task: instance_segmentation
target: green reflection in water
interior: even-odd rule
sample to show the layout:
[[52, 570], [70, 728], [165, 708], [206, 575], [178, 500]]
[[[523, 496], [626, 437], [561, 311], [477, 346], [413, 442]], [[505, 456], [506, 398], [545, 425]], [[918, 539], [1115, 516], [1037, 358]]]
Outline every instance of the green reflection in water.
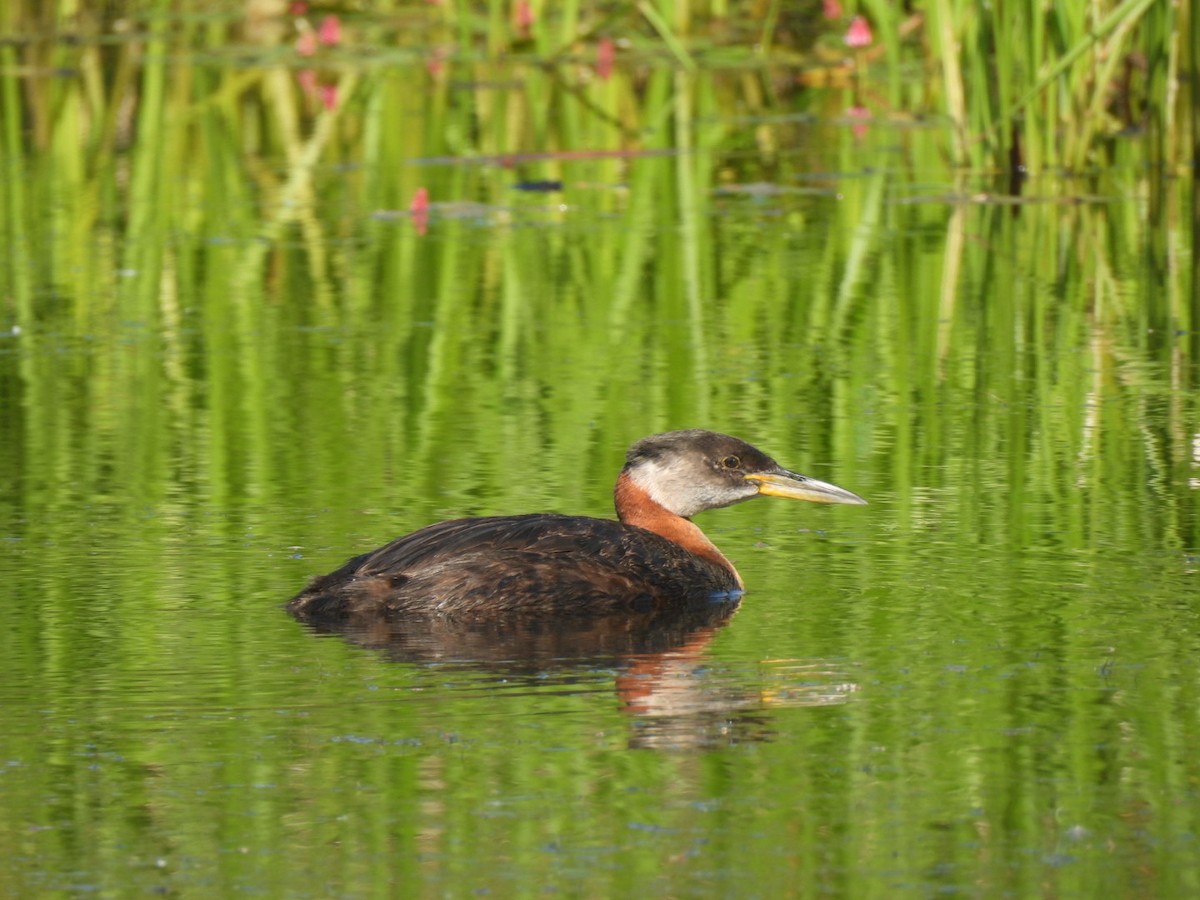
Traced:
[[[520, 170], [422, 159], [519, 152], [531, 100], [553, 92], [532, 69], [509, 107], [490, 92], [412, 91], [412, 71], [363, 74], [340, 117], [305, 110], [287, 73], [271, 72], [240, 102], [222, 72], [184, 65], [146, 77], [139, 146], [93, 164], [64, 136], [7, 160], [3, 320], [0, 324], [0, 578], [10, 613], [0, 636], [0, 840], [7, 849], [0, 894], [57, 893], [318, 896], [406, 893], [733, 894], [1191, 896], [1200, 890], [1197, 843], [1197, 382], [1190, 184], [1159, 185], [1120, 169], [1087, 186], [1034, 182], [1027, 205], [980, 202], [981, 185], [942, 167], [936, 131], [873, 126], [863, 140], [835, 125], [779, 118], [746, 129], [725, 114], [730, 82], [651, 70], [640, 85], [600, 86], [597, 102], [646, 125], [640, 156], [541, 160]], [[626, 443], [649, 432], [699, 424], [751, 439], [788, 466], [863, 493], [871, 507], [827, 510], [767, 500], [705, 515], [701, 523], [746, 577], [751, 593], [730, 625], [665, 651], [582, 660], [409, 660], [299, 628], [278, 607], [309, 577], [400, 533], [446, 516], [548, 509], [604, 516]], [[623, 132], [578, 112], [541, 125], [558, 147], [625, 149]], [[424, 236], [405, 211], [418, 186], [435, 200]], [[560, 178], [561, 195], [514, 191], [517, 178]]]

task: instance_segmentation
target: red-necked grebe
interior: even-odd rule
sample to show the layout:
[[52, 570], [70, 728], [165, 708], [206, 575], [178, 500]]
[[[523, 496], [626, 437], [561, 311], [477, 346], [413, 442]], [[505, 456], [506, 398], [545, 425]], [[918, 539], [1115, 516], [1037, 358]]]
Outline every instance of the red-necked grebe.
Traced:
[[625, 609], [642, 611], [741, 595], [744, 585], [735, 568], [691, 520], [692, 515], [765, 495], [835, 504], [866, 504], [861, 497], [840, 487], [788, 471], [758, 449], [737, 438], [703, 430], [683, 430], [646, 437], [631, 446], [614, 490], [618, 521], [576, 516], [545, 514], [464, 518], [431, 525], [351, 560], [335, 572], [315, 579], [287, 605], [300, 619], [323, 620], [369, 616], [442, 615], [476, 618], [518, 614], [613, 614]]

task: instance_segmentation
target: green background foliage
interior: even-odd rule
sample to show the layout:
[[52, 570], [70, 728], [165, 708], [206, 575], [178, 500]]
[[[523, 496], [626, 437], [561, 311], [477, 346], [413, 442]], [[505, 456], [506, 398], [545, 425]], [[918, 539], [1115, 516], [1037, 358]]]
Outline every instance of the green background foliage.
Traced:
[[[1032, 4], [867, 4], [826, 20], [817, 4], [533, 4], [527, 28], [508, 4], [403, 4], [309, 10], [248, 6], [5, 4], [0, 45], [0, 581], [8, 615], [0, 637], [1, 894], [360, 896], [494, 893], [925, 896], [933, 892], [1194, 897], [1198, 884], [1198, 448], [1194, 145], [1194, 20], [1187, 5], [1134, 2], [1041, 10]], [[816, 509], [769, 500], [706, 515], [699, 522], [739, 567], [751, 590], [740, 613], [707, 642], [644, 658], [473, 665], [443, 646], [436, 662], [311, 635], [279, 610], [306, 579], [396, 535], [444, 517], [544, 509], [604, 516], [626, 444], [654, 430], [707, 425], [752, 440], [790, 467], [863, 493], [866, 509]], [[302, 56], [295, 41], [336, 13], [341, 37]], [[869, 18], [874, 41], [855, 51], [842, 38], [855, 11]], [[606, 39], [616, 57], [606, 78], [596, 62]]]

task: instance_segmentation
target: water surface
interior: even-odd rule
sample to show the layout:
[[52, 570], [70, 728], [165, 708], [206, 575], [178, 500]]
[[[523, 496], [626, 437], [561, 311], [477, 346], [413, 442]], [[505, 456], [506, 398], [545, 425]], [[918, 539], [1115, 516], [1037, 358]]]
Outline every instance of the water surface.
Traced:
[[[300, 141], [338, 124], [315, 165], [271, 129], [263, 146], [226, 96], [201, 90], [232, 76], [222, 62], [166, 61], [177, 89], [162, 104], [160, 168], [139, 156], [153, 132], [106, 164], [69, 165], [33, 140], [7, 165], [7, 294], [0, 303], [0, 576], [8, 615], [0, 637], [0, 840], [6, 848], [0, 894], [354, 897], [375, 895], [764, 896], [1193, 896], [1200, 892], [1200, 744], [1197, 348], [1190, 182], [1150, 185], [1143, 171], [1117, 167], [1082, 184], [1044, 176], [1020, 204], [984, 202], [991, 180], [944, 166], [939, 129], [874, 122], [861, 134], [809, 93], [749, 119], [726, 104], [734, 76], [672, 72], [596, 86], [596, 105], [634, 103], [648, 125], [636, 154], [494, 162], [530, 149], [525, 119], [505, 117], [485, 91], [413, 90], [413, 66], [368, 72], [335, 121], [302, 104]], [[748, 438], [789, 467], [862, 493], [870, 507], [823, 508], [766, 499], [698, 517], [750, 587], [741, 609], [657, 629], [320, 634], [289, 619], [281, 605], [311, 577], [411, 529], [451, 516], [548, 510], [606, 516], [625, 447], [645, 433], [704, 426]], [[560, 115], [542, 136], [594, 151], [627, 140], [555, 92]], [[294, 83], [270, 67], [248, 99], [270, 123]], [[538, 108], [539, 70], [518, 69], [512, 109]], [[408, 212], [418, 186], [433, 198], [425, 223]], [[562, 191], [515, 189], [532, 180], [562, 181]]]

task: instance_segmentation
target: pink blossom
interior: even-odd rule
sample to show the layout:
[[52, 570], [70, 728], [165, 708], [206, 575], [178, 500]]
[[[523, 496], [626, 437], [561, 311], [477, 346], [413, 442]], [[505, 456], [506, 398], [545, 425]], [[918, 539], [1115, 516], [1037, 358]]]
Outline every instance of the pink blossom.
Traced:
[[427, 233], [429, 216], [429, 203], [428, 192], [425, 187], [420, 187], [416, 191], [410, 204], [409, 211], [416, 230], [419, 235], [423, 236]]
[[610, 38], [602, 38], [597, 42], [596, 53], [595, 74], [602, 80], [608, 80], [611, 76], [615, 61], [615, 44]]
[[517, 27], [523, 34], [528, 34], [535, 20], [535, 16], [529, 0], [517, 0], [515, 11], [515, 19]]
[[301, 88], [306, 95], [311, 97], [316, 93], [317, 87], [317, 74], [315, 70], [311, 69], [304, 69], [296, 72], [296, 78]]
[[432, 77], [437, 78], [445, 71], [446, 65], [446, 59], [450, 56], [450, 52], [445, 46], [439, 46], [433, 48], [425, 63], [426, 70]]
[[873, 35], [870, 27], [865, 18], [859, 14], [852, 20], [844, 37], [844, 43], [850, 48], [860, 48], [868, 46], [873, 42]]
[[340, 20], [337, 15], [328, 15], [322, 19], [319, 27], [318, 36], [321, 44], [327, 46], [336, 46], [341, 42], [342, 36], [342, 32]]
[[336, 108], [338, 99], [338, 85], [336, 84], [325, 84], [320, 86], [319, 91], [322, 104], [326, 110], [331, 111]]
[[845, 116], [853, 122], [852, 129], [852, 133], [857, 140], [861, 140], [866, 136], [868, 129], [868, 123], [871, 117], [870, 111], [866, 108], [862, 106], [855, 105], [847, 109]]
[[823, 0], [823, 17], [827, 20], [835, 20], [841, 18], [843, 11], [839, 0]]
[[307, 57], [314, 55], [317, 48], [317, 37], [315, 33], [310, 30], [306, 29], [297, 37], [295, 44], [295, 50], [299, 55]]

